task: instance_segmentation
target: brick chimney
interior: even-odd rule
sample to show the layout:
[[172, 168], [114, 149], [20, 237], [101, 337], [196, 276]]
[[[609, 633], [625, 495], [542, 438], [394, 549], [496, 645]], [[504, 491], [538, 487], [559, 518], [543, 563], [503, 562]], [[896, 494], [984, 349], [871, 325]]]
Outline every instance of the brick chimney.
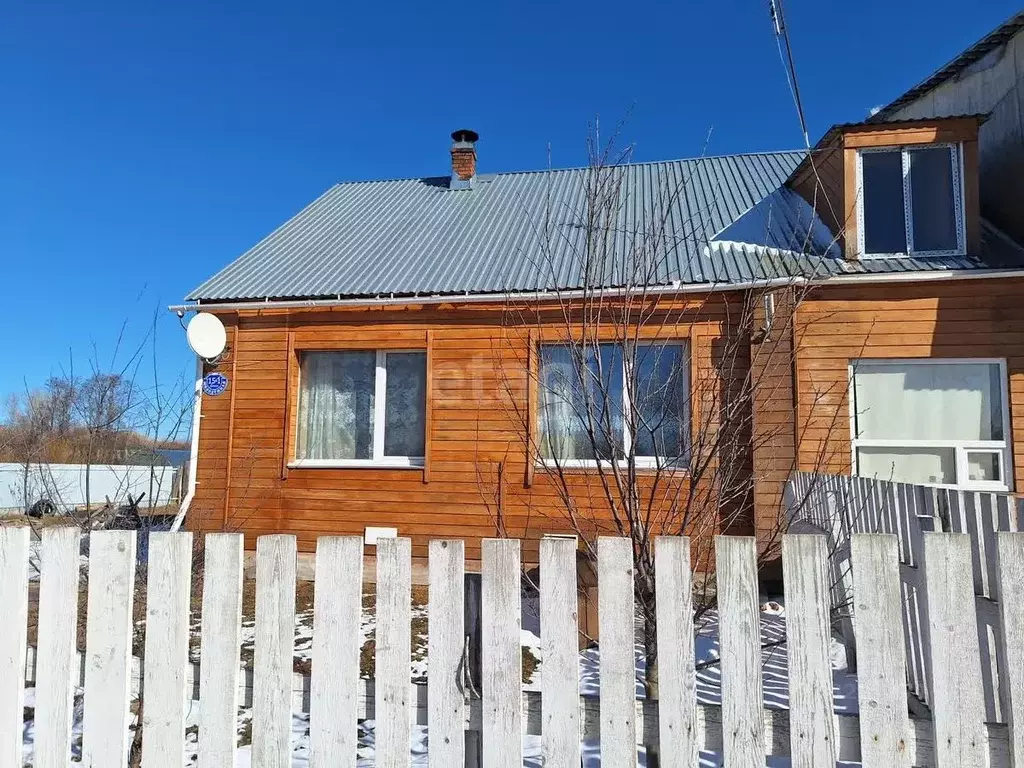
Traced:
[[452, 171], [450, 189], [471, 189], [476, 175], [476, 155], [475, 144], [479, 137], [477, 133], [468, 129], [458, 129], [451, 134], [453, 142], [451, 150]]

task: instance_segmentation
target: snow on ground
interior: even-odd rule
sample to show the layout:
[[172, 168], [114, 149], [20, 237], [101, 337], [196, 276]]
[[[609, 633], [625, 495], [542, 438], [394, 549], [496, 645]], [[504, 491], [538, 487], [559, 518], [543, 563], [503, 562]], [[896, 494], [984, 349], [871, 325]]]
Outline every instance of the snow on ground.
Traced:
[[[785, 608], [780, 604], [767, 604], [761, 615], [764, 705], [768, 708], [788, 709], [788, 670], [785, 640]], [[721, 673], [717, 661], [719, 657], [718, 617], [716, 612], [708, 611], [696, 625], [697, 698], [701, 704], [721, 704]], [[536, 596], [523, 599], [521, 642], [525, 654], [532, 655], [535, 668], [529, 676], [524, 669], [524, 690], [540, 691], [543, 661], [539, 633], [539, 614]], [[855, 713], [857, 709], [857, 687], [855, 675], [847, 672], [844, 647], [834, 639], [832, 649], [835, 706], [838, 713]], [[425, 680], [427, 673], [426, 645], [427, 605], [413, 600], [413, 657], [410, 664], [411, 680]], [[598, 695], [600, 688], [600, 648], [590, 647], [580, 653], [580, 691], [582, 695]], [[309, 768], [309, 714], [294, 714], [292, 724], [293, 768]], [[311, 662], [312, 609], [299, 612], [296, 623], [296, 667], [306, 666]], [[238, 723], [239, 745], [236, 768], [251, 768], [252, 708], [239, 709]], [[187, 767], [197, 766], [199, 701], [191, 701], [188, 714], [183, 749]], [[25, 701], [24, 766], [33, 766], [35, 690], [27, 687]], [[374, 721], [368, 720], [359, 724], [358, 767], [369, 768], [374, 765]], [[426, 726], [414, 725], [410, 747], [411, 766], [427, 766], [428, 736]], [[76, 689], [71, 766], [80, 768], [83, 691]], [[542, 768], [541, 736], [525, 735], [524, 740], [524, 768]], [[582, 744], [583, 768], [597, 768], [601, 765], [598, 742], [587, 741]], [[373, 609], [364, 607], [360, 630], [362, 642], [372, 641], [376, 624]], [[255, 637], [255, 626], [252, 619], [245, 619], [242, 631], [243, 656], [251, 659]], [[642, 699], [643, 652], [637, 645], [637, 696]], [[702, 752], [700, 766], [719, 766], [718, 755]], [[766, 766], [780, 768], [791, 764], [786, 758], [768, 758]], [[642, 748], [638, 753], [638, 765], [644, 768], [646, 762]]]

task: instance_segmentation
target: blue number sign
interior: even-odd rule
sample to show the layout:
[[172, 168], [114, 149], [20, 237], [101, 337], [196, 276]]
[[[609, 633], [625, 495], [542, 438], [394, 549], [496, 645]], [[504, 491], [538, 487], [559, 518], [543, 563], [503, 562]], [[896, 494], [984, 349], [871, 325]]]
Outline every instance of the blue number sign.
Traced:
[[222, 394], [227, 389], [228, 383], [227, 377], [221, 373], [213, 372], [204, 376], [203, 381], [203, 392], [208, 395], [215, 396]]

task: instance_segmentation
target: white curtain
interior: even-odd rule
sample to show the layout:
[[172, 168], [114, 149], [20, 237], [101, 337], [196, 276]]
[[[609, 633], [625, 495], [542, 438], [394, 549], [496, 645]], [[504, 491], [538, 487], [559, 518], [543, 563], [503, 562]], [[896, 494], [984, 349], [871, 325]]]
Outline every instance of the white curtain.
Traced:
[[425, 454], [426, 358], [424, 352], [392, 353], [386, 355], [386, 392], [385, 417], [384, 456], [422, 458]]
[[858, 474], [867, 477], [874, 477], [882, 480], [918, 484], [956, 484], [955, 448], [915, 448], [911, 449], [862, 447], [858, 449]]
[[866, 439], [959, 440], [1002, 440], [1002, 409], [998, 365], [982, 363], [939, 363], [889, 364], [861, 362], [854, 367], [854, 387], [856, 414], [856, 437]]
[[297, 445], [297, 458], [302, 459], [368, 459], [373, 457], [373, 424], [376, 353], [371, 351], [349, 352], [316, 352], [303, 354], [301, 363]]
[[583, 423], [577, 415], [582, 406], [582, 399], [579, 395], [579, 376], [575, 373], [569, 346], [544, 346], [541, 351], [539, 399], [541, 453], [544, 458], [564, 460], [593, 458], [593, 451], [584, 451], [584, 444], [589, 447]]

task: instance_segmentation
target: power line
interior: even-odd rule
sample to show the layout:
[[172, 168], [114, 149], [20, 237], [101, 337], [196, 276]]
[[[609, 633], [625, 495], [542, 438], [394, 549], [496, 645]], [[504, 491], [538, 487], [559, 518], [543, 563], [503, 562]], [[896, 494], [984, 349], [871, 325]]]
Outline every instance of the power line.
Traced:
[[769, 0], [769, 7], [781, 60], [787, 76], [787, 80], [797, 111], [806, 148], [810, 150], [809, 135], [799, 90], [792, 50], [784, 15], [782, 0]]

